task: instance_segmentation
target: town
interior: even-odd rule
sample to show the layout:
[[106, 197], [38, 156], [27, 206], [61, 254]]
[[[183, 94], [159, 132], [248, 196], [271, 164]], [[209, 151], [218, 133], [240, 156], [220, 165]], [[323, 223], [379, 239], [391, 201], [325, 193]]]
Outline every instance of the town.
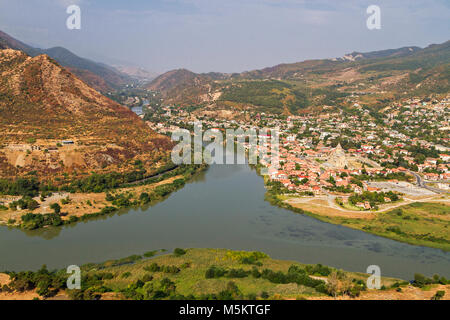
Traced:
[[[288, 116], [240, 111], [241, 115], [230, 119], [215, 117], [208, 113], [200, 110], [187, 110], [180, 106], [163, 106], [140, 115], [153, 130], [168, 135], [182, 128], [192, 130], [196, 122], [201, 122], [204, 128], [223, 132], [227, 129], [235, 129], [240, 128], [244, 130], [266, 128], [277, 129], [280, 137], [279, 154], [279, 166], [273, 166], [270, 160], [270, 144], [257, 147], [265, 149], [266, 158], [259, 159], [259, 165], [267, 168], [269, 182], [278, 184], [281, 193], [292, 196], [321, 197], [332, 200], [331, 206], [352, 210], [377, 210], [380, 205], [399, 202], [405, 194], [410, 198], [417, 198], [448, 193], [450, 178], [450, 141], [448, 137], [450, 113], [450, 99], [430, 100], [413, 99], [393, 104], [376, 114], [361, 107], [356, 101], [353, 106], [356, 112], [342, 111], [324, 114]], [[251, 149], [246, 141], [245, 149]]]

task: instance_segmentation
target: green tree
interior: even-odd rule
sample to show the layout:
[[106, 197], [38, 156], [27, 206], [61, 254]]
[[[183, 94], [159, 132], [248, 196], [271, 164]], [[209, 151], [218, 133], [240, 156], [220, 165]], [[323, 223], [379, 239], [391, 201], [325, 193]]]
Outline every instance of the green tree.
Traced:
[[56, 214], [60, 214], [61, 210], [61, 206], [57, 203], [54, 203], [50, 205], [50, 208], [55, 211], [53, 212]]

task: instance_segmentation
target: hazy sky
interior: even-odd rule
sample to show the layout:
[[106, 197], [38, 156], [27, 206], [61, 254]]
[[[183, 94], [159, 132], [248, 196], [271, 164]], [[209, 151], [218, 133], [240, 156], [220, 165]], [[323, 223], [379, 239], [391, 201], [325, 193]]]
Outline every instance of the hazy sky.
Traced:
[[[353, 51], [369, 51], [415, 45], [424, 47], [432, 43], [441, 43], [450, 39], [450, 0], [243, 0], [0, 0], [0, 29], [29, 44], [42, 47], [63, 46], [81, 56], [111, 64], [120, 63], [143, 67], [151, 71], [162, 72], [177, 68], [185, 68], [198, 72], [218, 71], [225, 72], [238, 72], [272, 66], [280, 63], [301, 61], [306, 59], [338, 57]], [[66, 25], [66, 7], [71, 4], [79, 4], [82, 14], [82, 30], [67, 30]], [[367, 15], [366, 10], [371, 3], [381, 6], [381, 30], [368, 30], [366, 26]]]

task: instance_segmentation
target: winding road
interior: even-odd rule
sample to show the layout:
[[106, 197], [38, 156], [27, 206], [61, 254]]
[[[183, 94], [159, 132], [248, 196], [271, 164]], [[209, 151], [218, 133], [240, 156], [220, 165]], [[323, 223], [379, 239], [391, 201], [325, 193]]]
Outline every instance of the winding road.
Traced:
[[425, 181], [420, 175], [413, 171], [410, 171], [408, 170], [409, 173], [413, 175], [416, 179], [417, 181], [417, 185], [428, 190], [439, 194], [444, 194], [449, 192], [442, 190], [436, 188], [430, 187], [426, 184], [431, 183], [448, 182], [445, 180], [441, 181], [429, 182]]

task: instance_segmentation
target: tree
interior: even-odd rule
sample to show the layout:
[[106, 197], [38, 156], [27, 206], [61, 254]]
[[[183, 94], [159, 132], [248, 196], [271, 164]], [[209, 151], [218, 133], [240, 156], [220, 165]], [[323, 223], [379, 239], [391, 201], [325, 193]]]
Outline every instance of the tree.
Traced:
[[175, 283], [171, 281], [171, 280], [167, 278], [163, 278], [160, 282], [160, 287], [159, 289], [167, 296], [171, 295], [171, 294], [175, 293], [176, 289]]
[[61, 206], [57, 203], [54, 203], [50, 205], [50, 208], [55, 211], [53, 212], [56, 214], [60, 214], [61, 210]]
[[33, 199], [29, 201], [28, 204], [28, 209], [31, 211], [33, 211], [39, 207], [39, 205], [37, 201]]
[[349, 294], [351, 293], [352, 285], [353, 285], [352, 280], [347, 274], [343, 273], [340, 278], [341, 286], [341, 291], [343, 295], [345, 294]]
[[339, 279], [338, 275], [336, 271], [334, 271], [329, 275], [327, 285], [327, 290], [329, 294], [336, 298], [339, 291]]
[[335, 185], [336, 185], [336, 181], [335, 181], [334, 177], [330, 176], [330, 177], [327, 181], [332, 184]]
[[141, 194], [139, 199], [142, 204], [148, 204], [151, 200], [150, 196], [149, 195], [149, 194], [144, 192], [144, 193]]

